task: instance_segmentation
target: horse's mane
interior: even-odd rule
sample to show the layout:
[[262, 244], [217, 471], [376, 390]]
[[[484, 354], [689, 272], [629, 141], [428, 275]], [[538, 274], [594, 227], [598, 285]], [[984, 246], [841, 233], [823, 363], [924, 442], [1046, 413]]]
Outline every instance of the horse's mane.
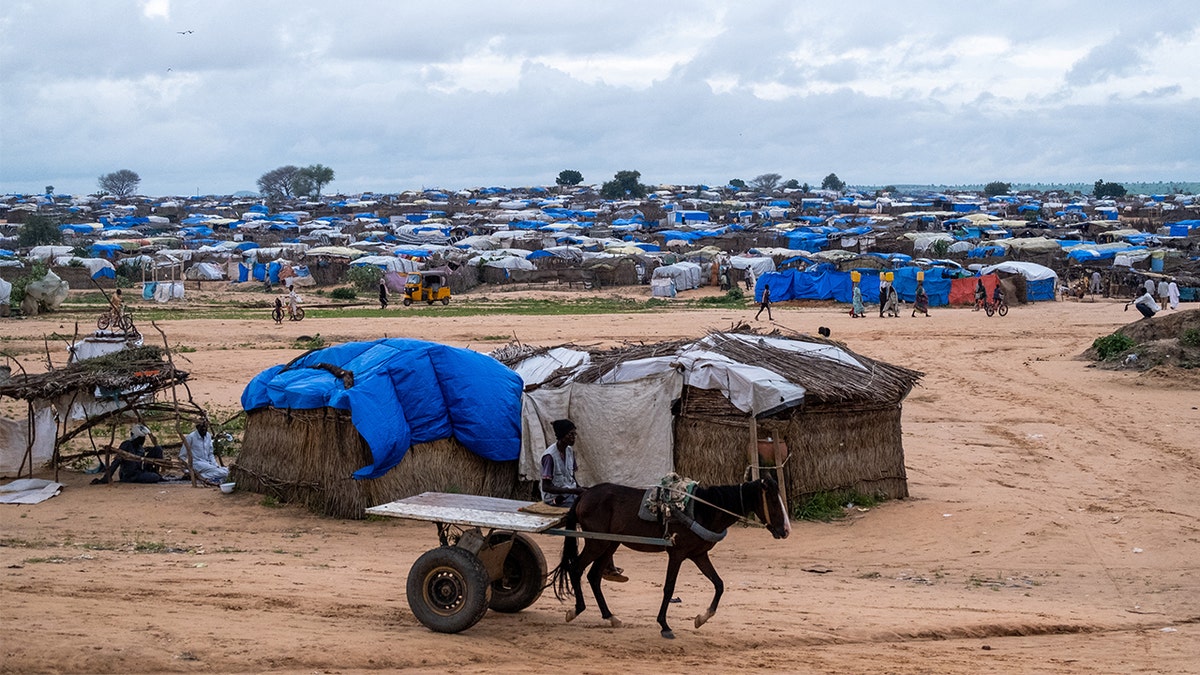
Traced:
[[[743, 499], [751, 496], [743, 494], [744, 484], [735, 484], [733, 485], [699, 486], [695, 491], [696, 497], [735, 514], [745, 514], [745, 506]], [[713, 508], [697, 500], [695, 508], [696, 518], [706, 520], [716, 515]]]

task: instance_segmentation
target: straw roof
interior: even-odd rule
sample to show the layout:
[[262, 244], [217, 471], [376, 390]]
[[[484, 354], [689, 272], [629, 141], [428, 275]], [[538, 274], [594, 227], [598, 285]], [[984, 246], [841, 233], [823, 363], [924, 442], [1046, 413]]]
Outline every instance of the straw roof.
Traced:
[[44, 373], [12, 375], [12, 379], [0, 383], [0, 395], [29, 401], [50, 399], [76, 391], [97, 388], [113, 391], [125, 391], [136, 385], [156, 390], [183, 383], [189, 378], [189, 373], [172, 367], [167, 360], [163, 349], [156, 346], [141, 346], [79, 361]]
[[[744, 323], [725, 331], [709, 331], [705, 348], [738, 362], [761, 366], [777, 373], [806, 390], [806, 400], [816, 403], [833, 403], [855, 401], [870, 401], [897, 403], [903, 400], [924, 373], [857, 354], [840, 342], [777, 328], [769, 333], [758, 332]], [[647, 358], [673, 355], [695, 341], [669, 341], [657, 343], [627, 343], [607, 349], [586, 348], [571, 344], [559, 346], [589, 352], [590, 362], [583, 366], [560, 369], [545, 380], [541, 386], [560, 386], [569, 381], [588, 383], [595, 382], [622, 363]], [[836, 348], [860, 364], [860, 368], [822, 354], [821, 350], [801, 351], [783, 349], [772, 341], [745, 340], [744, 336], [775, 338]], [[525, 359], [543, 352], [519, 345], [511, 345], [492, 354], [509, 368]]]

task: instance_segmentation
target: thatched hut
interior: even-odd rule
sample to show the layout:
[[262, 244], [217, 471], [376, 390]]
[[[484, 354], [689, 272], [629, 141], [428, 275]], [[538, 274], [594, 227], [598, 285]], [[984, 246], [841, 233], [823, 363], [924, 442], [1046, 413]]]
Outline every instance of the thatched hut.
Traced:
[[459, 493], [518, 499], [530, 498], [532, 486], [518, 482], [516, 461], [492, 461], [476, 455], [453, 438], [413, 445], [401, 463], [379, 478], [358, 480], [351, 477], [354, 472], [371, 461], [370, 447], [354, 427], [349, 412], [327, 408], [303, 410], [271, 408], [249, 411], [241, 451], [229, 477], [239, 489], [271, 496], [282, 502], [302, 504], [314, 512], [341, 518], [363, 518], [365, 508], [427, 491]]
[[[901, 427], [902, 401], [923, 374], [850, 352], [866, 368], [859, 368], [820, 357], [781, 353], [771, 347], [722, 338], [714, 346], [717, 351], [742, 362], [763, 364], [805, 388], [803, 404], [757, 419], [735, 408], [729, 400], [714, 390], [685, 386], [675, 424], [676, 443], [675, 456], [676, 472], [706, 483], [727, 483], [739, 481], [748, 463], [748, 449], [757, 442], [771, 444], [777, 440], [787, 445], [788, 458], [784, 463], [785, 482], [791, 507], [817, 493], [847, 490], [895, 499], [908, 496]], [[829, 341], [803, 336], [807, 342], [837, 344]]]
[[[901, 404], [923, 373], [857, 355], [839, 342], [797, 334], [758, 335], [744, 326], [727, 333], [713, 332], [698, 343], [632, 345], [589, 353], [582, 366], [565, 367], [544, 378], [537, 386], [551, 389], [630, 381], [616, 372], [665, 358], [670, 366], [684, 372], [668, 423], [673, 429], [670, 460], [676, 473], [707, 483], [726, 484], [742, 481], [748, 466], [781, 461], [790, 506], [795, 507], [815, 493], [848, 490], [891, 498], [908, 496], [901, 431]], [[710, 369], [722, 362], [760, 369], [759, 382], [742, 385], [742, 389], [764, 386], [765, 379], [780, 383], [783, 392], [737, 393], [714, 377], [689, 379], [688, 371]], [[624, 453], [637, 452], [637, 439], [628, 438], [635, 424], [621, 419], [614, 427], [627, 436]], [[524, 368], [520, 356], [506, 360], [521, 373]], [[702, 363], [691, 356], [700, 344], [707, 360]], [[789, 450], [786, 461], [775, 455], [777, 444]], [[752, 397], [764, 402], [755, 407], [747, 403]], [[613, 457], [619, 465], [630, 460], [626, 457]], [[643, 408], [637, 412], [639, 419], [650, 412]], [[571, 393], [572, 404], [581, 393]]]
[[317, 512], [337, 517], [363, 518], [365, 508], [426, 491], [456, 492], [508, 498], [529, 497], [532, 487], [520, 485], [516, 477], [521, 385], [518, 376], [490, 357], [465, 350], [416, 340], [386, 339], [370, 342], [348, 343], [309, 352], [287, 364], [267, 369], [250, 382], [241, 400], [248, 414], [241, 451], [230, 475], [240, 489], [269, 495], [285, 502], [300, 503]]

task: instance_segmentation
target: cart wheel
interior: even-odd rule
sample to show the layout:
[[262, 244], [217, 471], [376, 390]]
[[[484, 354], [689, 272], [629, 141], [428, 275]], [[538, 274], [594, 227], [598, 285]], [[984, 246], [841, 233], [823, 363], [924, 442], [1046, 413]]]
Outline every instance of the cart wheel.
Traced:
[[430, 299], [431, 300], [426, 300], [427, 304], [428, 305], [432, 306], [434, 304], [434, 300]]
[[407, 578], [407, 596], [410, 608], [421, 623], [435, 632], [456, 633], [468, 629], [480, 620], [487, 611], [491, 592], [488, 574], [483, 564], [475, 555], [461, 548], [444, 546], [426, 552], [413, 565]]
[[444, 306], [448, 305], [450, 301], [450, 297], [445, 297], [441, 299], [442, 306], [443, 305]]
[[1009, 308], [1006, 303], [1003, 303], [998, 306], [997, 311], [1002, 317], [1007, 315]]
[[410, 297], [405, 297], [402, 301], [403, 306], [407, 307], [411, 305], [412, 301]]
[[495, 611], [509, 613], [518, 612], [532, 605], [540, 596], [543, 590], [547, 573], [547, 565], [543, 554], [536, 542], [526, 534], [520, 533], [496, 532], [489, 537], [488, 544], [493, 546], [512, 537], [514, 542], [503, 564], [502, 576], [491, 584], [492, 595], [489, 607]]

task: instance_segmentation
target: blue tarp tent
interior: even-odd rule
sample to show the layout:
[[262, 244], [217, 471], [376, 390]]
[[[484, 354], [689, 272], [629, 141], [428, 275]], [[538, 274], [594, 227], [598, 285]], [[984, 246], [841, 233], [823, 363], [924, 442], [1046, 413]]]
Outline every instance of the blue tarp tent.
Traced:
[[[789, 269], [765, 274], [756, 282], [755, 299], [760, 303], [763, 286], [770, 284], [772, 301], [783, 301], [801, 299], [830, 300], [846, 303], [852, 302], [853, 287], [850, 272], [837, 271], [832, 265], [822, 264], [806, 270]], [[924, 270], [924, 285], [932, 306], [943, 306], [949, 304], [951, 280], [940, 267]], [[907, 302], [912, 302], [915, 297], [917, 267], [907, 267], [894, 270], [894, 284], [900, 297]], [[880, 270], [868, 268], [857, 270], [861, 273], [860, 289], [865, 303], [879, 303], [879, 292]]]
[[[476, 454], [493, 461], [512, 461], [520, 455], [522, 379], [513, 371], [489, 356], [463, 349], [417, 340], [391, 338], [367, 342], [352, 342], [311, 352], [288, 364], [271, 367], [253, 378], [242, 394], [241, 403], [246, 412], [265, 407], [307, 409], [326, 407], [350, 411], [352, 423], [370, 448], [373, 462], [352, 474], [356, 479], [378, 478], [399, 463], [412, 445], [452, 437]], [[353, 385], [347, 388], [342, 379], [317, 365], [329, 364], [354, 373]]]

